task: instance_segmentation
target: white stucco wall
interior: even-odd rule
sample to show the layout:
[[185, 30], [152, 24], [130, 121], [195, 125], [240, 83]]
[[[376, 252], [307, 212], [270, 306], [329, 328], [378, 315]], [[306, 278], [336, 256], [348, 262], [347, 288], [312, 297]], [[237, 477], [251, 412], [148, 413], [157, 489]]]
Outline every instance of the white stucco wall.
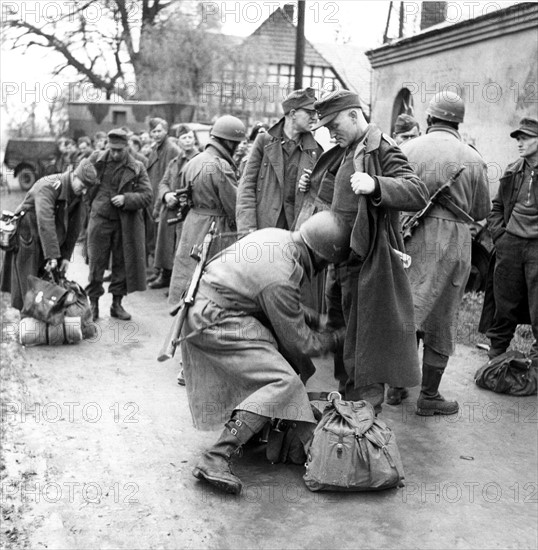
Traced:
[[507, 164], [518, 158], [516, 143], [509, 135], [524, 115], [538, 118], [538, 80], [537, 76], [538, 34], [534, 28], [475, 43], [374, 69], [372, 88], [372, 120], [389, 133], [394, 100], [401, 89], [406, 86], [412, 93], [415, 115], [424, 131], [426, 124], [426, 109], [433, 94], [444, 89], [459, 92], [467, 103], [464, 123], [460, 125], [460, 131], [465, 141], [476, 147], [487, 162], [492, 194], [496, 191], [499, 177]]

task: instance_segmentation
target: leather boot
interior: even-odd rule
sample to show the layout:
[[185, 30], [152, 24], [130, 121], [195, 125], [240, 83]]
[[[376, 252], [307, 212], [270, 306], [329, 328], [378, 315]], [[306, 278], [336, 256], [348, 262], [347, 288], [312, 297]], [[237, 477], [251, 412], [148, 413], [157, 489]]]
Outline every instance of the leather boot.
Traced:
[[154, 269], [154, 270], [151, 274], [147, 276], [146, 281], [148, 283], [155, 281], [160, 275], [161, 274], [159, 269]]
[[121, 304], [122, 296], [113, 296], [113, 300], [112, 305], [110, 309], [110, 313], [111, 317], [117, 318], [121, 320], [125, 320], [126, 321], [131, 319], [131, 315], [125, 310]]
[[459, 410], [458, 402], [445, 400], [443, 396], [439, 393], [438, 389], [445, 369], [426, 364], [423, 364], [423, 374], [421, 390], [417, 403], [417, 407], [416, 414], [422, 416], [432, 416], [436, 414], [445, 415], [449, 415], [456, 414]]
[[98, 299], [91, 299], [90, 302], [90, 306], [92, 317], [92, 319], [95, 323], [99, 317], [99, 312]]
[[256, 433], [266, 424], [269, 418], [244, 411], [236, 411], [231, 419], [226, 425], [217, 442], [209, 449], [204, 452], [192, 472], [197, 479], [204, 479], [218, 488], [230, 494], [240, 494], [242, 487], [241, 481], [232, 471], [230, 462], [233, 455]]
[[408, 392], [407, 388], [401, 387], [392, 387], [391, 385], [387, 391], [387, 397], [386, 402], [390, 405], [399, 405], [402, 401], [408, 397]]
[[171, 274], [171, 270], [166, 269], [162, 269], [159, 275], [155, 280], [151, 281], [148, 285], [149, 288], [154, 289], [168, 288], [170, 285]]

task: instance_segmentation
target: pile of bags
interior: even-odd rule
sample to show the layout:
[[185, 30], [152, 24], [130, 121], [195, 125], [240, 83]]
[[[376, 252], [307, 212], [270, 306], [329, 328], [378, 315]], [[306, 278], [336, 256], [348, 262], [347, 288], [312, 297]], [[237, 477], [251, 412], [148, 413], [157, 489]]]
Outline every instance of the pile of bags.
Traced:
[[85, 292], [77, 283], [58, 276], [49, 281], [30, 275], [28, 279], [28, 288], [21, 313], [21, 320], [19, 326], [19, 335], [20, 343], [26, 346], [47, 345], [75, 344], [86, 338], [92, 338], [95, 334], [96, 328], [92, 320], [91, 310], [88, 298]]

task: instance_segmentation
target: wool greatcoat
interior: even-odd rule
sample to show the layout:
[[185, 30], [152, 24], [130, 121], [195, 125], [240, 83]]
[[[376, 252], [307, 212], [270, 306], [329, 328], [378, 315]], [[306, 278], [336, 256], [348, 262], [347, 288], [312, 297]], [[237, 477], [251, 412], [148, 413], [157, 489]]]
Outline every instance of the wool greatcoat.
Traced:
[[309, 422], [315, 422], [305, 388], [304, 382], [312, 372], [296, 372], [284, 356], [291, 358], [303, 355], [314, 356], [326, 353], [334, 344], [333, 334], [315, 332], [307, 326], [303, 309], [300, 302], [300, 288], [302, 281], [312, 275], [313, 267], [307, 247], [302, 241], [293, 241], [291, 231], [269, 228], [253, 232], [231, 245], [211, 260], [204, 271], [194, 303], [188, 312], [181, 336], [189, 336], [182, 344], [182, 354], [187, 393], [194, 425], [199, 430], [221, 429], [234, 410], [245, 410], [267, 417]]
[[[145, 251], [145, 236], [144, 209], [152, 203], [152, 188], [146, 170], [142, 163], [128, 155], [123, 164], [117, 194], [125, 195], [125, 203], [123, 207], [117, 209], [121, 226], [123, 255], [126, 277], [126, 289], [127, 293], [146, 290]], [[110, 200], [102, 192], [101, 185], [96, 185], [86, 194], [90, 205], [90, 229], [92, 224], [98, 224], [102, 218], [98, 215], [92, 205], [102, 200]], [[100, 180], [104, 172], [109, 155], [109, 150], [94, 152], [89, 160], [94, 164]], [[100, 247], [100, 242], [92, 242], [89, 230], [90, 270], [92, 264], [91, 251], [92, 247]], [[106, 242], [103, 246], [109, 247], [110, 243]], [[104, 267], [108, 267], [108, 258]]]
[[[417, 331], [424, 333], [423, 343], [439, 354], [447, 356], [453, 355], [457, 333], [457, 314], [471, 268], [471, 251], [472, 239], [469, 226], [444, 207], [435, 206], [406, 243], [407, 252], [413, 257], [409, 272], [413, 293]], [[452, 201], [476, 221], [484, 220], [490, 209], [490, 201], [485, 162], [477, 151], [464, 143], [456, 130], [444, 124], [437, 124], [428, 128], [426, 134], [402, 144], [402, 149], [411, 164], [426, 185], [431, 196], [463, 164], [466, 168], [449, 190]]]
[[[353, 167], [355, 171], [368, 173], [376, 181], [376, 193], [369, 195], [355, 195], [349, 184], [339, 188], [339, 173], [336, 177], [332, 211], [348, 218], [351, 213], [354, 219], [351, 240], [352, 253], [349, 260], [337, 267], [342, 283], [342, 302], [346, 328], [344, 347], [344, 365], [350, 380], [358, 388], [374, 384], [387, 383], [394, 386], [415, 386], [421, 380], [414, 328], [413, 307], [410, 284], [397, 251], [402, 252], [404, 248], [400, 228], [400, 210], [419, 210], [426, 205], [427, 191], [398, 147], [373, 124], [369, 124], [365, 134], [357, 145], [353, 153]], [[336, 150], [330, 150], [323, 156], [341, 154]], [[329, 166], [333, 163], [324, 160], [323, 165]]]
[[295, 197], [294, 204], [285, 203], [283, 195], [285, 168], [284, 155], [281, 144], [283, 137], [284, 118], [265, 133], [258, 134], [254, 143], [239, 185], [237, 199], [237, 225], [239, 233], [244, 233], [253, 230], [276, 226], [283, 207], [285, 210], [286, 218], [289, 222], [289, 229], [294, 229], [296, 220], [301, 209], [305, 194], [298, 190], [298, 182], [305, 169], [312, 169], [323, 151], [322, 147], [317, 143], [311, 133], [303, 133], [299, 145], [301, 151], [295, 185]]
[[153, 193], [152, 214], [154, 219], [158, 219], [161, 207], [161, 203], [159, 200], [159, 185], [170, 162], [179, 155], [180, 151], [179, 147], [172, 142], [168, 135], [158, 147], [153, 147], [147, 161], [147, 172], [151, 185]]
[[15, 213], [26, 212], [19, 224], [19, 250], [15, 253], [10, 252], [6, 253], [3, 265], [1, 291], [11, 292], [11, 305], [18, 310], [22, 309], [27, 287], [28, 275], [40, 276], [48, 259], [65, 259], [70, 260], [81, 228], [82, 203], [81, 198], [76, 196], [71, 189], [71, 172], [46, 176], [36, 182], [17, 209]]
[[175, 306], [180, 300], [190, 281], [196, 266], [196, 261], [190, 256], [193, 245], [201, 244], [213, 221], [216, 221], [216, 234], [227, 233], [228, 236], [214, 238], [211, 248], [210, 256], [219, 252], [236, 240], [235, 232], [235, 216], [237, 185], [234, 163], [230, 154], [216, 139], [212, 139], [203, 152], [197, 155], [187, 163], [182, 173], [182, 187], [191, 186], [193, 205], [183, 224], [182, 232], [175, 256], [169, 291], [169, 304]]
[[158, 228], [154, 263], [156, 268], [169, 270], [171, 271], [173, 267], [175, 252], [181, 236], [181, 232], [183, 223], [179, 222], [172, 225], [168, 225], [167, 220], [177, 217], [178, 211], [178, 206], [169, 209], [164, 199], [166, 193], [173, 192], [181, 187], [181, 172], [189, 160], [190, 160], [199, 153], [198, 149], [194, 149], [188, 153], [181, 151], [179, 155], [170, 162], [158, 187], [158, 201], [160, 205], [160, 213], [159, 217], [160, 221]]

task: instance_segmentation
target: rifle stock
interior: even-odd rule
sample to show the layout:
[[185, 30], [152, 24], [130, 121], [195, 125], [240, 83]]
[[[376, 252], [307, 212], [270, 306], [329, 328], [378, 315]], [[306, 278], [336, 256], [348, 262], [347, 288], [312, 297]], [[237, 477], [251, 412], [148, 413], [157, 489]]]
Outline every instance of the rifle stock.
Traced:
[[438, 197], [442, 195], [459, 177], [465, 169], [465, 165], [461, 165], [459, 169], [431, 196], [426, 206], [406, 221], [402, 226], [403, 237], [404, 241], [410, 238], [414, 231], [421, 221], [430, 212], [437, 202]]
[[193, 249], [191, 256], [197, 259], [197, 264], [181, 306], [175, 317], [169, 332], [161, 349], [157, 358], [160, 363], [174, 357], [178, 345], [180, 340], [180, 335], [190, 307], [194, 302], [199, 282], [202, 276], [205, 265], [208, 257], [210, 246], [216, 230], [216, 223], [213, 221], [209, 230], [205, 236], [201, 248], [201, 252], [198, 256]]

